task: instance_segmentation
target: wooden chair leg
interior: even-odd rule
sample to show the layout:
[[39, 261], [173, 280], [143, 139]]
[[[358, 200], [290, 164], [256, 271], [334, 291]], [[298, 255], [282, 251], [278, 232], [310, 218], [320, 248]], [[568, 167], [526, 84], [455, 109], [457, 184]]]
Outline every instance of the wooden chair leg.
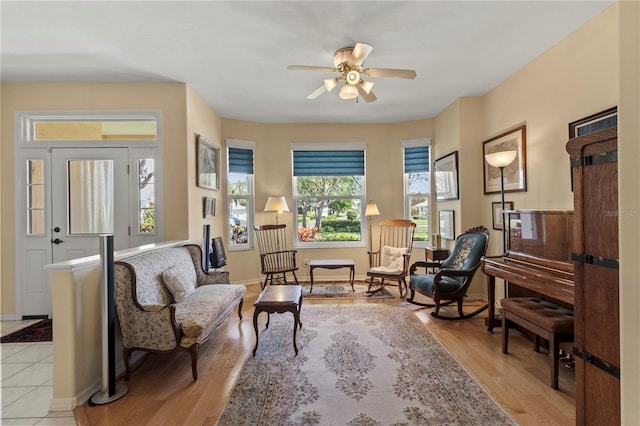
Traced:
[[188, 348], [191, 356], [192, 366], [192, 374], [194, 381], [197, 381], [198, 377], [197, 367], [198, 359], [198, 354], [199, 344], [197, 343]]
[[128, 381], [130, 377], [130, 364], [129, 364], [131, 352], [127, 347], [123, 348], [123, 358], [125, 369], [125, 381]]

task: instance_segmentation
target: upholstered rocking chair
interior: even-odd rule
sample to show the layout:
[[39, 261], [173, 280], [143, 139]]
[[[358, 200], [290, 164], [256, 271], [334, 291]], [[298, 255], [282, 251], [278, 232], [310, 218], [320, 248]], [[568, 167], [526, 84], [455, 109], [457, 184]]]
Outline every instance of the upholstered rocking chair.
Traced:
[[298, 268], [296, 261], [296, 250], [287, 250], [286, 228], [286, 224], [277, 224], [275, 225], [269, 225], [255, 226], [254, 229], [260, 255], [261, 267], [261, 273], [265, 275], [265, 279], [261, 286], [263, 290], [269, 282], [273, 285], [274, 276], [278, 277], [282, 277], [283, 284], [288, 284], [286, 275], [288, 272], [292, 273], [294, 280], [291, 284], [299, 284], [295, 272]]
[[[406, 295], [407, 289], [406, 277], [409, 273], [410, 260], [416, 224], [409, 220], [393, 219], [380, 222], [379, 227], [380, 239], [377, 251], [368, 251], [370, 267], [367, 273], [369, 279], [367, 292], [371, 294], [381, 291], [390, 282], [397, 282], [401, 298]], [[373, 290], [375, 277], [380, 280], [380, 285]]]
[[[487, 249], [489, 233], [486, 227], [480, 226], [466, 231], [457, 238], [453, 251], [448, 258], [441, 263], [422, 261], [416, 262], [410, 266], [410, 283], [409, 288], [410, 296], [406, 301], [422, 306], [435, 307], [431, 315], [437, 318], [447, 320], [456, 320], [470, 318], [487, 309], [487, 304], [468, 314], [463, 313], [463, 302], [474, 275], [481, 264], [481, 259], [485, 254]], [[457, 301], [458, 317], [444, 316], [440, 314], [440, 307], [452, 304]], [[415, 302], [415, 292], [417, 292], [433, 299], [434, 304]], [[434, 268], [438, 268], [434, 274], [424, 274], [418, 273], [418, 268]]]

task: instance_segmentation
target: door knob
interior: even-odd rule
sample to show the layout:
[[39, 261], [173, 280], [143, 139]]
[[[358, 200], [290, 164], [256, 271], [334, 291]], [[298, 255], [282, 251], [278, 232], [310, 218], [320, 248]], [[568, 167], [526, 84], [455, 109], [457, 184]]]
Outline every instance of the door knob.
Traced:
[[59, 244], [63, 243], [63, 240], [62, 240], [58, 238], [54, 239], [50, 241], [55, 244]]
[[60, 227], [54, 227], [53, 230], [53, 232], [57, 232], [56, 233], [60, 232]]

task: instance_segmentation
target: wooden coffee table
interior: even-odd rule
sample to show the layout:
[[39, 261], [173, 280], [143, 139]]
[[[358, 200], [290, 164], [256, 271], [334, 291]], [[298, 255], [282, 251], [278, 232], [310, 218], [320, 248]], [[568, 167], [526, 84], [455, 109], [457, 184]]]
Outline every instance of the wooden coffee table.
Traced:
[[355, 264], [353, 260], [349, 259], [319, 259], [317, 260], [312, 260], [309, 262], [310, 272], [310, 293], [312, 292], [314, 281], [314, 277], [313, 272], [314, 268], [334, 269], [345, 268], [350, 268], [350, 283], [353, 291], [355, 291], [354, 287], [355, 269]]
[[[302, 287], [299, 285], [267, 285], [254, 304], [254, 310], [253, 323], [256, 336], [256, 343], [252, 353], [254, 357], [258, 347], [259, 338], [258, 325], [258, 317], [261, 312], [266, 312], [270, 315], [272, 313], [278, 313], [291, 312], [294, 317], [293, 344], [296, 356], [299, 352], [296, 344], [296, 336], [297, 328], [302, 326], [300, 319], [300, 313], [302, 301]], [[270, 317], [268, 315], [266, 326], [268, 329]]]

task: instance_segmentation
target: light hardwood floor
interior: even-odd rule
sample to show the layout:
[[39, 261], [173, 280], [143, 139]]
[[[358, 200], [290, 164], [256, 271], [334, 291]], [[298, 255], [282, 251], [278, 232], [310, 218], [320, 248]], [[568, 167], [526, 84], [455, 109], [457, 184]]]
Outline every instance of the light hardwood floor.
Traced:
[[[223, 409], [230, 391], [245, 359], [249, 356], [255, 342], [252, 322], [253, 304], [261, 288], [257, 284], [248, 286], [243, 309], [243, 320], [239, 321], [235, 312], [201, 348], [198, 366], [199, 378], [196, 383], [192, 380], [189, 356], [186, 352], [162, 355], [150, 354], [126, 384], [129, 393], [118, 401], [105, 405], [93, 407], [86, 405], [77, 407], [74, 413], [78, 425], [214, 425]], [[509, 355], [501, 354], [501, 332], [498, 328], [493, 334], [486, 332], [483, 313], [472, 319], [460, 321], [442, 321], [431, 317], [429, 308], [420, 309], [412, 308], [425, 325], [498, 404], [520, 425], [575, 425], [575, 390], [574, 371], [561, 365], [559, 390], [553, 390], [549, 385], [549, 359], [547, 353], [534, 353], [532, 341], [517, 331], [510, 332]], [[400, 303], [399, 298], [367, 300], [305, 300], [301, 317], [304, 324], [304, 305], [318, 303]], [[266, 320], [266, 315], [261, 315], [261, 321]]]

